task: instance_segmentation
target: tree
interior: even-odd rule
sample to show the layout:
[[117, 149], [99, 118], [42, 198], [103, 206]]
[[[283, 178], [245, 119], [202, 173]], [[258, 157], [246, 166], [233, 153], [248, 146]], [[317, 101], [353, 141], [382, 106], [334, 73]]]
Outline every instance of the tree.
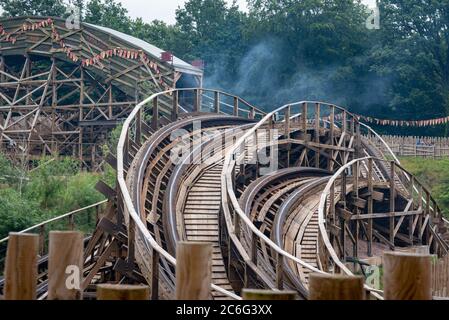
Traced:
[[47, 16], [52, 16], [61, 17], [65, 15], [66, 11], [66, 7], [62, 0], [0, 0], [0, 7], [4, 9], [3, 16], [12, 16], [12, 17], [25, 15], [26, 16], [36, 15]]
[[211, 75], [219, 70], [228, 70], [231, 74], [235, 69], [236, 63], [242, 56], [245, 47], [245, 43], [243, 37], [243, 30], [246, 19], [246, 15], [239, 11], [238, 7], [235, 2], [228, 6], [224, 0], [190, 0], [185, 3], [185, 7], [181, 8], [176, 11], [176, 25], [180, 31], [178, 39], [184, 39], [184, 48], [177, 53], [186, 60], [203, 59], [208, 67], [208, 71]]
[[131, 33], [132, 26], [132, 20], [128, 15], [128, 11], [119, 3], [114, 0], [90, 0], [86, 6], [86, 10], [84, 20], [86, 22], [106, 27], [112, 28], [112, 29], [126, 33]]
[[378, 40], [379, 43], [371, 53], [373, 61], [373, 69], [385, 77], [390, 77], [394, 79], [389, 98], [385, 102], [388, 107], [387, 111], [392, 109], [400, 112], [402, 118], [416, 119], [423, 118], [430, 118], [449, 114], [449, 0], [384, 0], [379, 3], [382, 16], [381, 34]]

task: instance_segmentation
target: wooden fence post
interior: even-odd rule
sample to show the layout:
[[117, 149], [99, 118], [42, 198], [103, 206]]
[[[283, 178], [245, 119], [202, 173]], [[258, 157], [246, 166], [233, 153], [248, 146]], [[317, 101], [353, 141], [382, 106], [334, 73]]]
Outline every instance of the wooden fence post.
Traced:
[[244, 301], [245, 300], [297, 300], [298, 298], [297, 292], [293, 291], [274, 291], [268, 290], [248, 289], [243, 289], [242, 296]]
[[150, 291], [148, 286], [134, 285], [126, 285], [106, 284], [102, 284], [97, 286], [97, 300], [149, 300], [150, 295]]
[[311, 274], [309, 278], [309, 300], [365, 300], [364, 281], [363, 277], [359, 276], [328, 275], [328, 274]]
[[9, 236], [5, 267], [5, 277], [4, 300], [32, 300], [36, 299], [37, 276], [37, 260], [39, 245], [39, 236], [32, 234], [26, 234], [10, 233]]
[[82, 292], [81, 288], [83, 267], [83, 234], [79, 232], [69, 232], [51, 231], [49, 238], [48, 275], [49, 280], [48, 287], [48, 300], [82, 300]]
[[209, 300], [211, 293], [212, 252], [212, 244], [208, 243], [192, 242], [179, 242], [177, 246], [176, 255], [177, 262], [176, 265], [176, 300]]
[[387, 300], [432, 300], [431, 279], [431, 256], [429, 255], [394, 252], [386, 252], [383, 259], [384, 271], [384, 298]]

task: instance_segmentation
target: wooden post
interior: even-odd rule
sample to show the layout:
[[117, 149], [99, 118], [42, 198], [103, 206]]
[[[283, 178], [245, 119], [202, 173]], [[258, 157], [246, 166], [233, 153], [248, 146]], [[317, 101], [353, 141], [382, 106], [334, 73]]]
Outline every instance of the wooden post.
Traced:
[[234, 103], [233, 114], [234, 116], [238, 116], [239, 114], [239, 101], [237, 97], [234, 97]]
[[155, 96], [153, 100], [153, 110], [152, 114], [151, 125], [152, 129], [157, 130], [159, 126], [159, 109], [158, 100], [158, 96]]
[[159, 252], [153, 249], [152, 254], [152, 261], [151, 288], [151, 300], [158, 300], [159, 298]]
[[217, 91], [215, 91], [214, 94], [214, 112], [218, 114], [220, 113], [220, 93]]
[[[320, 111], [321, 107], [319, 103], [318, 102], [315, 106], [315, 141], [318, 145], [320, 142]], [[318, 147], [317, 151], [315, 153], [315, 166], [316, 168], [320, 168], [320, 150], [322, 150]]]
[[384, 273], [383, 279], [384, 281], [384, 298], [387, 300], [432, 300], [431, 279], [431, 255], [414, 254], [395, 252], [386, 252], [383, 259]]
[[48, 279], [49, 277], [48, 292], [48, 300], [78, 300], [82, 299], [82, 291], [80, 288], [82, 280], [83, 262], [83, 234], [79, 232], [67, 232], [51, 231], [49, 238]]
[[36, 299], [37, 273], [37, 260], [39, 244], [39, 235], [27, 234], [9, 233], [9, 238], [5, 266], [5, 277], [4, 300], [32, 300]]
[[389, 239], [392, 245], [394, 246], [395, 232], [394, 234], [395, 226], [395, 200], [396, 196], [395, 187], [395, 168], [396, 164], [393, 160], [391, 163], [390, 178], [390, 203], [389, 210], [390, 208], [389, 229]]
[[243, 289], [243, 300], [297, 300], [298, 298], [297, 293], [293, 291], [275, 291], [267, 290], [247, 289]]
[[[334, 146], [335, 144], [335, 140], [334, 142], [335, 136], [335, 111], [335, 106], [331, 106], [330, 119], [330, 129], [329, 131], [330, 145]], [[334, 152], [333, 150], [329, 150], [329, 154], [330, 156], [328, 162], [328, 170], [331, 171], [332, 171], [332, 161], [334, 158]]]
[[194, 92], [194, 112], [200, 112], [201, 110], [200, 98], [200, 94], [199, 89], [195, 89]]
[[277, 257], [276, 262], [276, 285], [277, 289], [282, 290], [283, 290], [284, 285], [283, 284], [283, 255], [282, 255], [279, 253], [277, 253], [276, 256]]
[[211, 283], [212, 261], [212, 246], [210, 243], [190, 242], [179, 242], [177, 246], [176, 255], [177, 260], [176, 267], [176, 300], [208, 300], [211, 295]]
[[178, 117], [179, 109], [179, 91], [174, 91], [173, 94], [172, 106], [172, 110], [171, 117], [172, 121], [176, 121]]
[[[374, 192], [373, 183], [373, 159], [371, 158], [369, 159], [368, 160], [368, 193], [369, 193], [368, 200], [367, 214], [372, 214], [373, 212], [373, 190]], [[368, 225], [367, 236], [368, 240], [367, 245], [367, 254], [370, 258], [372, 256], [372, 252], [373, 232], [373, 219], [368, 219]]]
[[303, 138], [306, 142], [307, 140], [307, 106], [308, 108], [306, 101], [302, 106], [302, 116], [301, 114], [302, 122], [302, 127], [304, 138]]
[[126, 285], [106, 284], [102, 284], [97, 286], [97, 300], [149, 300], [149, 294], [150, 290], [147, 286], [135, 285]]
[[329, 274], [311, 274], [309, 278], [309, 300], [365, 300], [364, 281], [363, 277], [359, 276], [327, 275]]

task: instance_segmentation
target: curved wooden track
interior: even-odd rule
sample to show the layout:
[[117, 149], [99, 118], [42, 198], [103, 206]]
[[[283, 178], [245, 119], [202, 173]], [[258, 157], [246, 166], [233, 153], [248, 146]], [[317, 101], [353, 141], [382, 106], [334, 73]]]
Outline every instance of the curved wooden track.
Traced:
[[[350, 275], [373, 263], [384, 251], [426, 245], [433, 254], [445, 256], [449, 251], [447, 223], [430, 192], [402, 167], [393, 154], [382, 154], [377, 147], [380, 137], [345, 109], [322, 102], [299, 102], [283, 106], [270, 113], [265, 113], [238, 97], [219, 91], [195, 88], [169, 91], [155, 94], [136, 106], [124, 124], [117, 149], [117, 188], [111, 199], [117, 209], [105, 220], [100, 221], [97, 231], [87, 245], [86, 252], [95, 258], [86, 271], [86, 288], [108, 279], [99, 277], [107, 261], [116, 261], [109, 265], [115, 272], [114, 281], [150, 284], [153, 299], [174, 299], [176, 244], [181, 241], [207, 242], [213, 244], [211, 299], [240, 299], [241, 288], [295, 289], [303, 300], [308, 298], [308, 281], [310, 273], [342, 273]], [[382, 290], [365, 286], [374, 298], [382, 299]], [[171, 108], [158, 108], [161, 96], [172, 103]], [[180, 105], [179, 94], [191, 96]], [[119, 251], [112, 260], [108, 247]], [[102, 239], [102, 232], [109, 235]]]

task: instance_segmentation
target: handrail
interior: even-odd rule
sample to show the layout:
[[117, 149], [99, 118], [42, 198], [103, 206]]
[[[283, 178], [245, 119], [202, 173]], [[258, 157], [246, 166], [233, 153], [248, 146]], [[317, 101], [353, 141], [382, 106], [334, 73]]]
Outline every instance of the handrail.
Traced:
[[[336, 265], [348, 275], [353, 275], [353, 273], [341, 262], [329, 240], [325, 224], [326, 224], [325, 211], [326, 203], [332, 187], [340, 176], [348, 169], [358, 162], [364, 162], [371, 159], [371, 160], [383, 162], [393, 162], [387, 160], [369, 156], [366, 157], [355, 159], [349, 162], [345, 165], [340, 168], [331, 178], [328, 182], [320, 197], [320, 202], [318, 208], [318, 218], [320, 233], [327, 250], [330, 256]], [[430, 195], [430, 191], [425, 188], [417, 179], [413, 180], [422, 188], [423, 192]], [[413, 176], [399, 164], [395, 164], [398, 168], [405, 172], [406, 176], [408, 175]], [[440, 212], [438, 206], [434, 210], [434, 212]], [[413, 183], [412, 187], [416, 190], [418, 190]], [[378, 292], [383, 292], [379, 290], [375, 290]], [[390, 179], [394, 179], [394, 177], [390, 177]], [[436, 202], [431, 198], [434, 203]]]
[[[64, 218], [75, 215], [75, 214], [80, 213], [92, 208], [97, 207], [103, 204], [108, 202], [108, 200], [104, 200], [99, 202], [98, 202], [83, 208], [78, 209], [62, 215], [60, 216], [55, 217], [40, 223], [28, 228], [18, 232], [20, 234], [26, 233], [30, 231], [46, 225], [53, 222], [61, 220]], [[0, 244], [1, 244], [9, 240], [9, 236], [0, 240]]]
[[[166, 94], [170, 95], [177, 92], [201, 90], [201, 92], [215, 92], [232, 97], [251, 107], [254, 110], [260, 114], [264, 114], [264, 112], [254, 107], [244, 100], [236, 96], [228, 94], [218, 90], [205, 89], [201, 88], [184, 88], [182, 89], [173, 89], [157, 93], [154, 94], [137, 104], [123, 124], [119, 140], [117, 146], [117, 176], [118, 184], [123, 200], [125, 210], [134, 222], [136, 226], [150, 246], [154, 250], [171, 264], [174, 266], [176, 265], [176, 259], [159, 245], [149, 232], [145, 225], [137, 213], [127, 187], [124, 175], [124, 150], [129, 131], [131, 127], [131, 123], [137, 116], [137, 115], [144, 106], [158, 97]], [[211, 287], [215, 290], [237, 300], [242, 298], [216, 285], [212, 284]]]
[[[231, 175], [232, 169], [235, 165], [236, 161], [233, 156], [237, 151], [249, 137], [256, 133], [259, 128], [266, 123], [275, 115], [285, 109], [304, 104], [317, 104], [332, 107], [342, 111], [353, 118], [354, 122], [360, 124], [359, 118], [343, 108], [332, 104], [316, 101], [299, 101], [301, 102], [290, 103], [276, 109], [268, 114], [263, 118], [251, 129], [244, 135], [237, 140], [232, 148], [226, 153], [223, 170], [222, 187], [225, 191], [232, 204], [234, 211], [239, 217], [254, 235], [261, 239], [276, 253], [287, 258], [303, 267], [317, 273], [326, 274], [326, 272], [316, 268], [300, 259], [292, 255], [288, 252], [284, 250], [277, 245], [257, 228], [242, 210], [233, 190], [233, 183]], [[383, 298], [377, 294], [380, 291], [365, 285], [365, 288], [373, 294], [378, 300]], [[234, 224], [234, 229], [228, 231], [231, 232], [236, 233], [236, 227]], [[230, 210], [224, 208], [225, 212]]]

